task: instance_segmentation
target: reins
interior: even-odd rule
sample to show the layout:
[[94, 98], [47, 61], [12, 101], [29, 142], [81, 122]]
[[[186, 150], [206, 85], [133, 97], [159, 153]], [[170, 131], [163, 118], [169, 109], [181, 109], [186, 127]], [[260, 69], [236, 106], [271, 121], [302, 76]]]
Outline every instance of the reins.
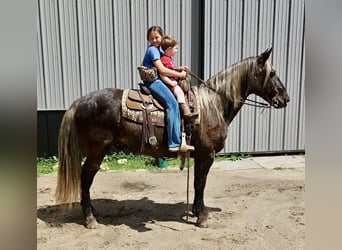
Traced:
[[[260, 102], [254, 100], [248, 99], [244, 100], [247, 101], [251, 102], [253, 103], [244, 102], [240, 101], [241, 103], [252, 106], [256, 107], [265, 108], [271, 108], [272, 106], [266, 103]], [[188, 74], [195, 78], [202, 84], [207, 88], [215, 92], [217, 91], [213, 88], [207, 85], [206, 81], [203, 80], [195, 74], [193, 72], [189, 71], [188, 70]]]

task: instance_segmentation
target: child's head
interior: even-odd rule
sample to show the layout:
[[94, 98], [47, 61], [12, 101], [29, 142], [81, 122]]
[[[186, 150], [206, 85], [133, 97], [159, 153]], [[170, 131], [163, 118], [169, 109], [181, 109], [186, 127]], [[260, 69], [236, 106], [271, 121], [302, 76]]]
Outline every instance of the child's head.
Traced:
[[178, 50], [178, 45], [179, 43], [177, 39], [173, 36], [169, 35], [165, 35], [162, 40], [160, 45], [166, 55], [170, 56], [174, 56], [177, 52]]
[[163, 38], [163, 31], [161, 27], [159, 26], [152, 26], [148, 29], [147, 34], [147, 39], [150, 44], [155, 46], [159, 48], [160, 45]]

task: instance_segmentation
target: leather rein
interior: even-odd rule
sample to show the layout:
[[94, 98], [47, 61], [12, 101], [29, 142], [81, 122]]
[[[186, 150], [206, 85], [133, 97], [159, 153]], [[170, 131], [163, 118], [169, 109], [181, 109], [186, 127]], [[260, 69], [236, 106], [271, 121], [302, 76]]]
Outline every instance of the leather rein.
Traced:
[[[260, 102], [254, 100], [248, 99], [246, 98], [245, 100], [253, 103], [244, 102], [240, 101], [241, 103], [252, 106], [256, 107], [265, 108], [271, 108], [272, 106], [266, 103]], [[217, 91], [211, 87], [207, 85], [207, 83], [195, 74], [193, 72], [189, 71], [188, 70], [188, 74], [195, 78], [202, 84], [209, 89], [215, 92]]]

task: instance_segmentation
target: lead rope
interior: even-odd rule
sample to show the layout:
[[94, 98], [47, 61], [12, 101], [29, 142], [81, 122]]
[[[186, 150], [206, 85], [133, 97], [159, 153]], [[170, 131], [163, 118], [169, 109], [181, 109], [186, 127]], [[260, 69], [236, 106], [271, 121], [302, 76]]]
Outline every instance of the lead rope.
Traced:
[[189, 162], [190, 154], [190, 152], [185, 153], [187, 154], [186, 159], [187, 157], [187, 210], [186, 221], [188, 221], [189, 213], [189, 176], [190, 162], [189, 164], [190, 160]]

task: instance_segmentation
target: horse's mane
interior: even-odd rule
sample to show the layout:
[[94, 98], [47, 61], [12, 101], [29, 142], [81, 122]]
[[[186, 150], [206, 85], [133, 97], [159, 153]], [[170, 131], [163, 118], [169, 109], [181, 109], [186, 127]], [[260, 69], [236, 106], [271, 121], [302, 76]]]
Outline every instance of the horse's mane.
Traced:
[[240, 103], [242, 94], [241, 91], [242, 84], [246, 81], [249, 73], [255, 61], [255, 58], [250, 57], [232, 65], [224, 70], [213, 76], [207, 80], [204, 87], [204, 84], [199, 87], [200, 102], [201, 108], [205, 110], [212, 113], [216, 116], [220, 123], [224, 121], [224, 110], [228, 108], [227, 105], [232, 105], [234, 109], [238, 107]]

